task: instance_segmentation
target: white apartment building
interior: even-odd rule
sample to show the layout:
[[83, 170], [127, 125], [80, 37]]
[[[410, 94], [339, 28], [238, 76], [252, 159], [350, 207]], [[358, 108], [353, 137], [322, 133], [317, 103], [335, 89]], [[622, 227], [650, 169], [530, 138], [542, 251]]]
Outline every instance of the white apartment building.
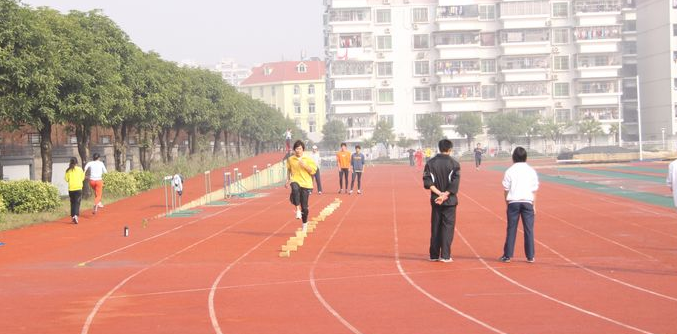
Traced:
[[637, 1], [637, 32], [639, 36], [637, 52], [639, 60], [639, 75], [643, 139], [659, 141], [673, 136], [677, 131], [676, 119], [677, 115], [677, 1], [671, 0]]
[[[494, 113], [515, 111], [522, 114], [536, 114], [562, 122], [592, 117], [600, 121], [605, 129], [624, 121], [624, 113], [636, 110], [636, 94], [624, 100], [623, 91], [632, 89], [636, 73], [635, 16], [634, 0], [530, 0], [526, 1], [458, 0], [325, 0], [325, 48], [327, 57], [329, 118], [343, 120], [348, 127], [351, 140], [356, 141], [370, 137], [375, 123], [381, 118], [391, 121], [398, 136], [420, 138], [415, 125], [421, 114], [438, 113], [444, 117], [443, 129], [449, 139], [462, 139], [454, 130], [454, 118], [463, 113], [477, 113], [485, 117]], [[634, 80], [626, 82], [626, 75]]]
[[242, 81], [243, 81], [251, 75], [251, 69], [247, 67], [244, 67], [231, 58], [224, 58], [214, 67], [214, 71], [220, 73], [224, 81], [235, 87], [239, 86]]

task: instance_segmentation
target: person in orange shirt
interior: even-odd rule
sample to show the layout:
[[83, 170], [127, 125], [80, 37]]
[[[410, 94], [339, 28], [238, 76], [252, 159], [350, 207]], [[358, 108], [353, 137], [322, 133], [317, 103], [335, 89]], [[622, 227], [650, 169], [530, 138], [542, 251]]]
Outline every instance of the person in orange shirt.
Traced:
[[[347, 192], [348, 183], [348, 179], [349, 169], [351, 165], [351, 153], [348, 151], [346, 143], [341, 143], [341, 148], [339, 152], [337, 152], [336, 157], [337, 163], [339, 170], [340, 189], [339, 189], [338, 193]], [[345, 178], [345, 189], [343, 183]]]

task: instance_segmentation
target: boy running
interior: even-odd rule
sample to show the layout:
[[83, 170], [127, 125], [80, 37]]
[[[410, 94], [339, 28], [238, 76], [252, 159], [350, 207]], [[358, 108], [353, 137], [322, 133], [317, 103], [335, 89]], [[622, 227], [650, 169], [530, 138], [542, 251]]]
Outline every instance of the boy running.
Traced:
[[351, 165], [353, 169], [351, 180], [351, 185], [349, 194], [352, 194], [353, 192], [355, 178], [357, 178], [358, 191], [357, 189], [358, 194], [361, 194], [361, 177], [364, 170], [365, 161], [365, 157], [361, 152], [360, 154], [361, 149], [360, 145], [355, 145], [355, 153], [351, 157]]
[[[348, 183], [348, 177], [349, 169], [351, 165], [351, 153], [347, 149], [347, 143], [341, 143], [340, 150], [336, 155], [337, 164], [339, 169], [339, 174], [340, 188], [338, 192], [339, 194], [343, 192], [347, 193]], [[345, 179], [345, 189], [343, 183]]]
[[309, 196], [313, 188], [313, 176], [317, 170], [317, 166], [312, 158], [304, 156], [305, 145], [302, 140], [297, 140], [293, 146], [294, 155], [288, 158], [287, 162], [288, 178], [285, 184], [285, 188], [291, 187], [291, 192], [290, 199], [292, 203], [296, 208], [296, 219], [302, 219], [302, 225], [304, 232], [307, 228], [308, 208], [308, 204]]

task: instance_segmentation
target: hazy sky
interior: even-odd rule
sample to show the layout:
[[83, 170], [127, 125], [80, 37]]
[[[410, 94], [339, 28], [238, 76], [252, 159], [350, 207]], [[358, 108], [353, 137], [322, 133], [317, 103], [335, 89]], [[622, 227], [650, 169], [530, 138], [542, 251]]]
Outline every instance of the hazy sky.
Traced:
[[75, 10], [86, 11], [93, 9], [102, 9], [105, 15], [111, 18], [130, 36], [131, 40], [145, 51], [153, 50], [161, 54], [164, 59], [175, 61], [190, 59], [202, 65], [214, 65], [223, 57], [235, 58], [239, 63], [249, 66], [258, 63], [273, 61], [299, 59], [302, 50], [306, 50], [307, 56], [322, 56], [322, 11], [322, 0], [118, 0], [21, 0], [32, 7], [47, 6], [63, 11]]

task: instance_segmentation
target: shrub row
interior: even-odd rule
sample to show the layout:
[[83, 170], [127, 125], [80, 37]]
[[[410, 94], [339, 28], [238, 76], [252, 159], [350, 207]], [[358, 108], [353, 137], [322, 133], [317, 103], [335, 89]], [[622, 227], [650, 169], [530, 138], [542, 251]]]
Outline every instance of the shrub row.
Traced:
[[23, 180], [18, 181], [0, 181], [0, 196], [2, 199], [1, 203], [5, 202], [0, 210], [8, 210], [15, 213], [33, 213], [53, 210], [61, 205], [57, 188], [51, 184], [37, 181]]
[[134, 171], [130, 173], [119, 172], [113, 171], [103, 175], [104, 187], [105, 191], [111, 194], [122, 196], [129, 196], [134, 195], [142, 191], [150, 189], [155, 183], [153, 174], [149, 172], [139, 171]]

